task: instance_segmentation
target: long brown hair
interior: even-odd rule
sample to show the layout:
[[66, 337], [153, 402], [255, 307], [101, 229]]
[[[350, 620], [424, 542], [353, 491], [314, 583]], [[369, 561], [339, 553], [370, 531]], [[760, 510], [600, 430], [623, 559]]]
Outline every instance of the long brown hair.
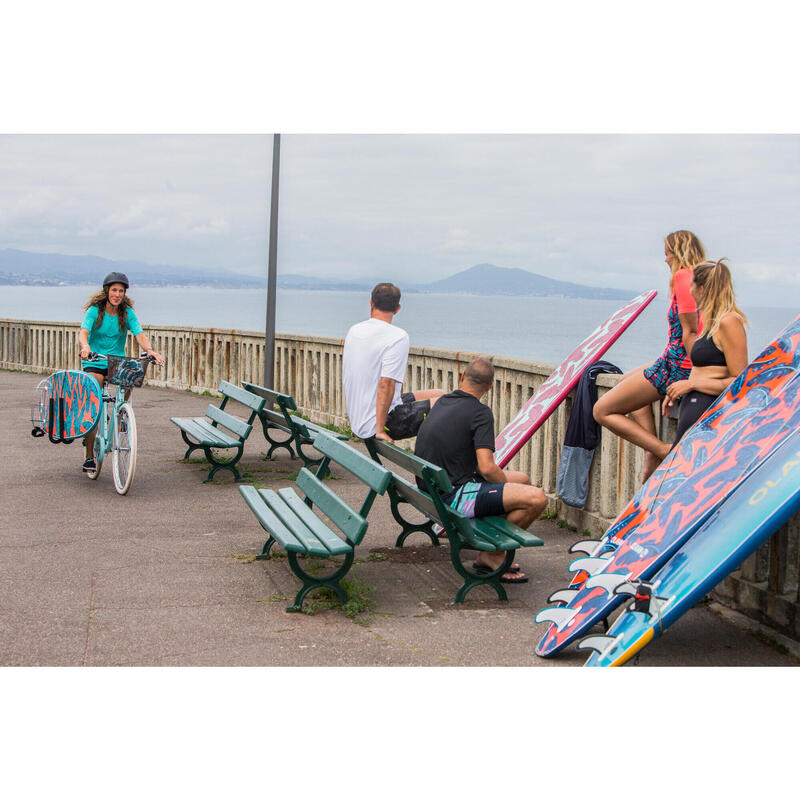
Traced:
[[704, 248], [698, 237], [689, 230], [680, 230], [668, 234], [665, 238], [665, 247], [675, 258], [675, 262], [671, 267], [670, 291], [674, 289], [674, 277], [679, 269], [692, 269], [698, 264], [704, 262], [706, 258]]
[[698, 305], [704, 327], [703, 335], [710, 339], [718, 331], [722, 318], [727, 314], [732, 313], [739, 317], [744, 325], [748, 324], [747, 318], [737, 305], [730, 269], [724, 262], [728, 259], [723, 258], [716, 262], [704, 262], [695, 267], [693, 273], [694, 281], [697, 286], [704, 289]]
[[[84, 311], [95, 305], [98, 309], [98, 313], [92, 330], [99, 328], [106, 312], [106, 306], [108, 302], [108, 292], [107, 287], [105, 287], [90, 297], [83, 307]], [[134, 301], [127, 296], [127, 289], [119, 306], [118, 317], [118, 323], [121, 331], [126, 331], [127, 315], [127, 308], [134, 308]]]

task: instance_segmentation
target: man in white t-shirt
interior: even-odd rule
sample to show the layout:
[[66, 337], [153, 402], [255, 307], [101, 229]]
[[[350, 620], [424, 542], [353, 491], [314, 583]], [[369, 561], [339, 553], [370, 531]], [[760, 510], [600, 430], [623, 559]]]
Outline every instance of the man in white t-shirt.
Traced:
[[413, 437], [436, 399], [444, 393], [440, 390], [427, 390], [400, 394], [409, 352], [409, 336], [404, 330], [392, 324], [393, 317], [400, 311], [400, 289], [390, 283], [379, 283], [372, 291], [370, 303], [370, 318], [351, 327], [345, 338], [342, 369], [347, 411], [353, 433], [363, 439], [374, 437], [388, 441]]

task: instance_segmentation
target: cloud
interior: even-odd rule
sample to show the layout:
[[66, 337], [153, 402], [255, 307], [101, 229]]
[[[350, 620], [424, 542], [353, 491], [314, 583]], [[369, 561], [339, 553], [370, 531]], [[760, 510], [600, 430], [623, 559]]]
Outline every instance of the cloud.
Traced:
[[[800, 137], [795, 136], [389, 135], [286, 135], [282, 140], [280, 211], [278, 247], [279, 271], [332, 276], [402, 275], [408, 281], [435, 280], [480, 262], [523, 268], [554, 277], [636, 290], [665, 285], [662, 239], [669, 231], [685, 227], [698, 232], [711, 257], [727, 256], [742, 285], [767, 293], [772, 286], [796, 293], [797, 279], [791, 263], [797, 244], [796, 223], [800, 210]], [[104, 256], [261, 272], [267, 259], [271, 142], [270, 136], [1, 136], [0, 147], [0, 246]]]

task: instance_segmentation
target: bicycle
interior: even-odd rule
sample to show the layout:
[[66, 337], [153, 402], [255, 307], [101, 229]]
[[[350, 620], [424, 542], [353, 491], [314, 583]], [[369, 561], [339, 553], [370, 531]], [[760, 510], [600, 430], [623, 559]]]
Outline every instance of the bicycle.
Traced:
[[107, 393], [103, 387], [102, 399], [104, 410], [100, 415], [94, 440], [93, 453], [96, 467], [93, 472], [87, 472], [88, 477], [94, 481], [98, 478], [106, 455], [111, 451], [114, 483], [117, 492], [122, 495], [126, 494], [131, 486], [135, 470], [137, 450], [137, 432], [135, 415], [130, 400], [132, 389], [142, 385], [148, 364], [157, 362], [152, 356], [142, 355], [137, 358], [131, 358], [109, 354], [90, 353], [86, 361], [96, 361], [103, 358], [107, 359], [108, 365], [107, 383], [115, 386], [115, 394]]

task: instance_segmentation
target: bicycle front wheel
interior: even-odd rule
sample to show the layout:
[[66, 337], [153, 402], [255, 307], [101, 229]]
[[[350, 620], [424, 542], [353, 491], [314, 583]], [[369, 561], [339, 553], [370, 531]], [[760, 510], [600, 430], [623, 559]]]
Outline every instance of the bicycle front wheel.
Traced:
[[123, 495], [127, 493], [132, 483], [136, 464], [137, 442], [137, 434], [135, 417], [131, 405], [125, 401], [118, 409], [114, 437], [113, 460], [113, 474], [116, 491]]

